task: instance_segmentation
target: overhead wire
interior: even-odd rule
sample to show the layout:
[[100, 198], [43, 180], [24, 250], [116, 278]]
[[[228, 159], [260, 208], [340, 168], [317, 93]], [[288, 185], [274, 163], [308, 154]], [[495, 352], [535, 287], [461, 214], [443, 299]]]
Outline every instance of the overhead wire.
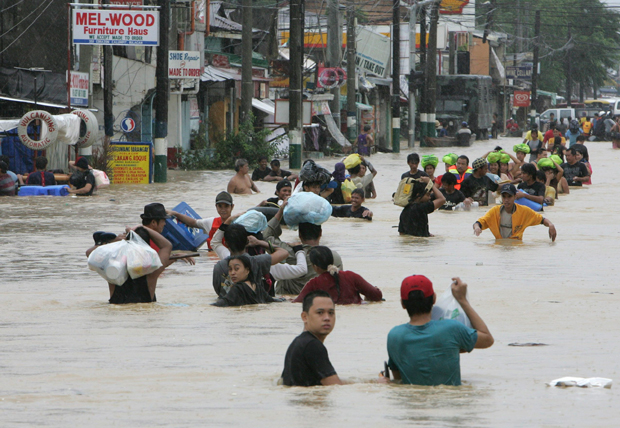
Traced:
[[0, 52], [0, 54], [4, 53], [7, 50], [23, 36], [37, 21], [54, 2], [50, 1], [43, 11], [39, 14], [25, 30], [16, 38], [4, 49]]

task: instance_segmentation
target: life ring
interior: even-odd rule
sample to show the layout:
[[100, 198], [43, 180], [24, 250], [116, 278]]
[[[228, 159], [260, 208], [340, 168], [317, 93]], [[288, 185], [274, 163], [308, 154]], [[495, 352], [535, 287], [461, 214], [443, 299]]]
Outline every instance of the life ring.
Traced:
[[89, 147], [93, 145], [96, 139], [97, 134], [98, 130], [98, 122], [94, 114], [88, 110], [82, 109], [76, 109], [70, 113], [77, 115], [85, 126], [85, 132], [82, 136], [82, 127], [80, 124], [80, 136], [76, 144], [76, 147], [81, 148]]
[[[46, 111], [36, 110], [25, 114], [21, 119], [18, 125], [18, 135], [22, 143], [27, 147], [33, 150], [43, 150], [45, 149], [56, 141], [58, 134], [58, 124], [52, 115]], [[41, 120], [43, 124], [41, 131], [42, 131], [42, 139], [37, 141], [30, 138], [28, 134], [28, 125], [33, 121], [38, 119]]]

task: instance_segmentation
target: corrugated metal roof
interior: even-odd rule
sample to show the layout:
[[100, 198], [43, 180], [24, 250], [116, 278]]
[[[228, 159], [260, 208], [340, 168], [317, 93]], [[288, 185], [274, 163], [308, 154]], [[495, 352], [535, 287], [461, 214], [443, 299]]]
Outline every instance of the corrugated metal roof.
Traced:
[[241, 76], [236, 74], [229, 73], [225, 71], [212, 66], [206, 66], [202, 75], [201, 76], [201, 81], [209, 82], [208, 81], [214, 82], [218, 82], [230, 80], [240, 80]]

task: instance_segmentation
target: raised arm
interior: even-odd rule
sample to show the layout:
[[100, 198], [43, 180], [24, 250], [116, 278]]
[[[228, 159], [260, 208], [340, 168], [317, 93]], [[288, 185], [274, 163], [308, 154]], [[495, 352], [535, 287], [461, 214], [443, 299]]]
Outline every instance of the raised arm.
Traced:
[[182, 223], [190, 227], [196, 228], [198, 227], [196, 219], [193, 218], [189, 216], [170, 210], [166, 210], [166, 213], [173, 216], [179, 220]]
[[461, 306], [469, 319], [474, 329], [477, 330], [478, 336], [476, 343], [474, 347], [480, 349], [487, 348], [493, 345], [494, 340], [488, 328], [482, 319], [473, 308], [468, 301], [466, 297], [467, 288], [467, 284], [463, 283], [461, 279], [457, 277], [455, 277], [451, 286], [453, 296]]

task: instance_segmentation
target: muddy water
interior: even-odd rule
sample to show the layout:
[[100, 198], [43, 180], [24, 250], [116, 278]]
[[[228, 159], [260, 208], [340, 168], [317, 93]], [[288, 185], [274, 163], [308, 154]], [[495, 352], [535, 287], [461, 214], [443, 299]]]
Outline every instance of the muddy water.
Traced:
[[[390, 200], [402, 172], [406, 171], [406, 148], [399, 154], [377, 154], [370, 159], [380, 173], [376, 179], [378, 198], [365, 203], [376, 214], [372, 223], [336, 218], [325, 223], [322, 242], [340, 252], [346, 269], [356, 271], [384, 291], [386, 303], [337, 308], [337, 326], [325, 343], [339, 375], [356, 383], [332, 388], [285, 388], [276, 385], [288, 345], [301, 330], [300, 305], [284, 303], [238, 309], [210, 307], [215, 298], [210, 282], [216, 257], [205, 253], [194, 267], [176, 262], [158, 282], [158, 304], [108, 306], [108, 287], [96, 273], [87, 270], [85, 254], [95, 230], [121, 231], [125, 225], [137, 225], [144, 204], [157, 201], [171, 207], [184, 200], [203, 216], [214, 215], [213, 198], [226, 184], [233, 172], [169, 172], [168, 183], [145, 186], [116, 186], [90, 198], [0, 198], [0, 426], [9, 426], [181, 426], [463, 426], [617, 426], [618, 386], [608, 390], [547, 388], [544, 383], [563, 376], [618, 378], [618, 247], [620, 202], [612, 196], [620, 154], [611, 150], [611, 143], [590, 143], [589, 148], [594, 169], [593, 186], [576, 190], [545, 213], [557, 226], [558, 240], [552, 245], [543, 226], [527, 229], [524, 242], [510, 245], [495, 242], [489, 230], [476, 239], [471, 225], [485, 211], [430, 214], [431, 238], [399, 237], [396, 228], [400, 211]], [[434, 387], [388, 386], [370, 383], [384, 366], [386, 333], [395, 325], [408, 321], [397, 294], [401, 279], [416, 272], [431, 277], [439, 294], [447, 288], [453, 275], [462, 277], [470, 286], [470, 299], [497, 340], [492, 348], [461, 356], [463, 387]], [[262, 194], [235, 198], [235, 212], [250, 207], [273, 194], [275, 183], [259, 183]], [[472, 160], [496, 145], [498, 141], [487, 141], [461, 151]], [[545, 347], [510, 347], [512, 342], [543, 342]], [[445, 150], [419, 149], [419, 153], [443, 155]], [[498, 143], [509, 148], [519, 141], [505, 138]], [[330, 169], [337, 159], [321, 162]], [[294, 239], [294, 232], [284, 231], [286, 238]]]

